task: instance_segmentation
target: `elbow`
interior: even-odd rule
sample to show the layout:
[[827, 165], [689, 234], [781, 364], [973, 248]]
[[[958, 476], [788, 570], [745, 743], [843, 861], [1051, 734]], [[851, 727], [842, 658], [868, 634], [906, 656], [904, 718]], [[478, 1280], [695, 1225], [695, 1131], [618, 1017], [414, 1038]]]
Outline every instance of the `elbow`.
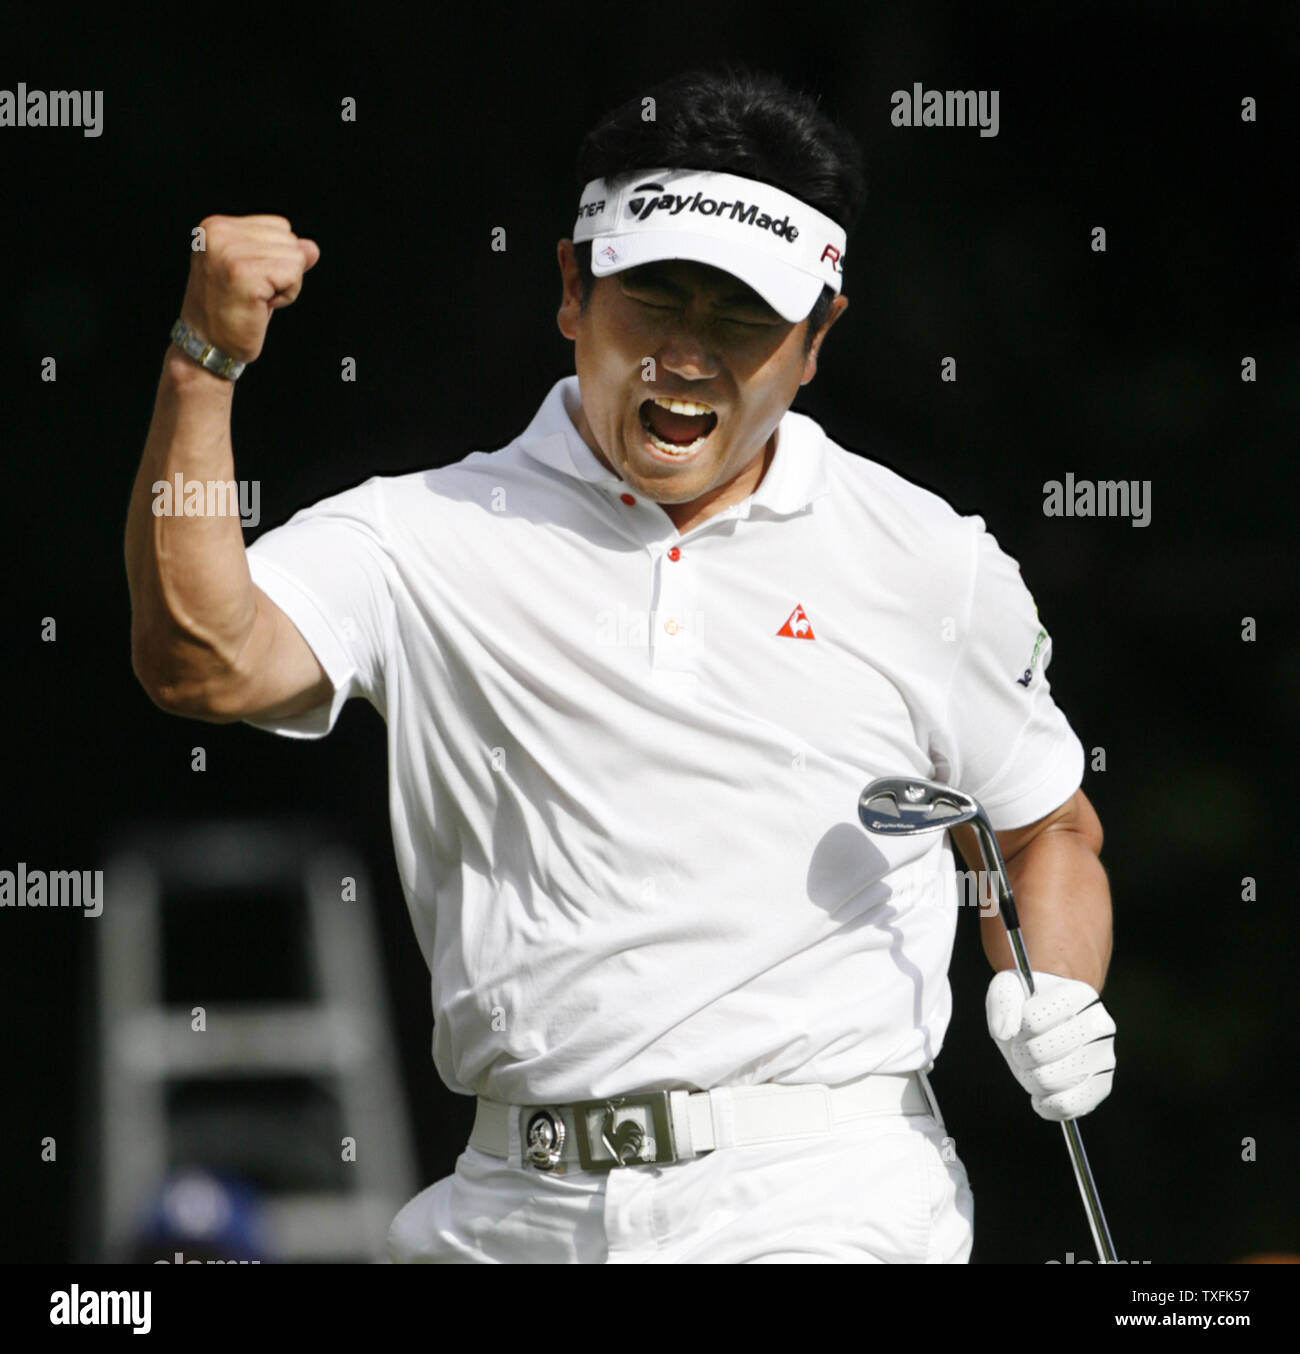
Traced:
[[167, 713], [179, 713], [179, 699], [182, 693], [174, 672], [169, 676], [164, 662], [160, 660], [160, 646], [138, 627], [133, 625], [131, 637], [131, 669], [138, 683], [155, 706]]
[[159, 662], [154, 650], [133, 638], [131, 660], [133, 674], [152, 703], [164, 713], [213, 723], [235, 723], [240, 717], [214, 696], [210, 683], [186, 675], [176, 663]]
[[160, 676], [148, 648], [133, 635], [131, 650], [131, 669], [136, 680], [154, 705], [168, 713], [172, 712], [171, 707], [175, 692]]

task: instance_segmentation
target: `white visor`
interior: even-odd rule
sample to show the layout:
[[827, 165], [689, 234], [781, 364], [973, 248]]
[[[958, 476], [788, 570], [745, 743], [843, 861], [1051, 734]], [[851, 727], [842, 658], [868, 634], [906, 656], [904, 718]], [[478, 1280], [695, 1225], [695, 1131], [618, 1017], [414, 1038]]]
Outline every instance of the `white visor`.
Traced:
[[766, 183], [725, 173], [663, 169], [641, 171], [614, 181], [594, 180], [584, 188], [572, 239], [577, 243], [590, 242], [592, 273], [598, 278], [646, 263], [676, 259], [691, 260], [725, 270], [746, 283], [789, 323], [807, 318], [824, 285], [839, 293], [846, 238], [843, 228], [798, 199]]

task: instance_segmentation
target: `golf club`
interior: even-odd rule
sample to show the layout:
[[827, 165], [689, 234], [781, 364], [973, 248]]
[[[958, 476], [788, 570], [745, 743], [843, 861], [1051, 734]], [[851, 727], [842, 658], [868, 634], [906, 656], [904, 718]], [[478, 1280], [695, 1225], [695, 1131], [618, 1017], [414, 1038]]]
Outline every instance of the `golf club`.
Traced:
[[[1034, 991], [1033, 975], [1018, 921], [1012, 889], [996, 836], [980, 804], [971, 796], [941, 783], [913, 777], [889, 777], [873, 780], [861, 793], [858, 808], [860, 821], [867, 830], [877, 835], [914, 835], [971, 823], [976, 833], [984, 869], [996, 886], [999, 910], [1019, 972], [1030, 996]], [[1116, 1263], [1116, 1254], [1078, 1126], [1073, 1120], [1064, 1120], [1062, 1127], [1100, 1262]]]

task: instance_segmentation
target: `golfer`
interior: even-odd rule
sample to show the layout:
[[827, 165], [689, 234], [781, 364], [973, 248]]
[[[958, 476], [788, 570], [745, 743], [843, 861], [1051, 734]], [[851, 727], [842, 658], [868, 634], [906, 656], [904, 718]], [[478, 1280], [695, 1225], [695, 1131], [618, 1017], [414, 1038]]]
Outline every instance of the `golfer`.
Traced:
[[[856, 819], [860, 790], [879, 775], [943, 780], [982, 801], [1007, 861], [1038, 986], [1027, 999], [997, 916], [983, 915], [990, 1030], [1042, 1118], [1086, 1115], [1111, 1090], [1114, 1024], [1099, 999], [1112, 941], [1101, 826], [1081, 788], [1084, 754], [1045, 677], [1052, 646], [1017, 566], [976, 517], [833, 440], [792, 406], [844, 314], [848, 237], [866, 198], [857, 147], [809, 98], [772, 76], [730, 70], [678, 76], [636, 95], [589, 132], [578, 152], [576, 195], [557, 191], [556, 210], [575, 224], [558, 245], [560, 332], [573, 343], [575, 374], [558, 379], [515, 440], [436, 469], [368, 479], [303, 510], [245, 550], [238, 517], [157, 512], [157, 484], [235, 479], [229, 417], [237, 377], [261, 352], [272, 312], [293, 302], [321, 251], [280, 216], [209, 217], [166, 357], [126, 530], [134, 671], [155, 704], [174, 714], [315, 739], [329, 733], [349, 697], [366, 698], [386, 721], [392, 837], [411, 922], [431, 975], [434, 1064], [448, 1088], [478, 1098], [474, 1128], [453, 1174], [423, 1189], [393, 1220], [388, 1250], [394, 1262], [966, 1262], [972, 1245], [972, 1190], [929, 1082], [952, 1011], [948, 978], [959, 890], [948, 835], [872, 838]], [[512, 355], [482, 354], [500, 374]]]

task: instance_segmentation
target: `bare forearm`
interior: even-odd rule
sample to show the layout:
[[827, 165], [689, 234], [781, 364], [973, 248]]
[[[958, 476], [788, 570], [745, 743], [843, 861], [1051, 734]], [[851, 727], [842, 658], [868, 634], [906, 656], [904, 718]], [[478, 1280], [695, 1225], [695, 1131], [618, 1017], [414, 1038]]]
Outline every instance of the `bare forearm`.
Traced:
[[178, 473], [184, 483], [234, 480], [234, 464], [230, 430], [233, 383], [204, 370], [174, 347], [164, 358], [151, 424], [130, 500], [125, 541], [125, 556], [132, 610], [132, 650], [135, 669], [152, 694], [183, 699], [235, 658], [251, 633], [256, 607], [238, 514], [184, 516], [182, 502], [171, 502], [171, 514], [156, 515], [154, 485], [162, 482], [173, 488]]
[[[1086, 981], [1100, 992], [1109, 966], [1112, 942], [1112, 907], [1107, 873], [1092, 845], [1078, 831], [1043, 831], [1006, 863], [1032, 968]], [[1000, 916], [981, 918], [981, 936], [985, 952], [995, 971], [1014, 967], [1014, 960]]]

